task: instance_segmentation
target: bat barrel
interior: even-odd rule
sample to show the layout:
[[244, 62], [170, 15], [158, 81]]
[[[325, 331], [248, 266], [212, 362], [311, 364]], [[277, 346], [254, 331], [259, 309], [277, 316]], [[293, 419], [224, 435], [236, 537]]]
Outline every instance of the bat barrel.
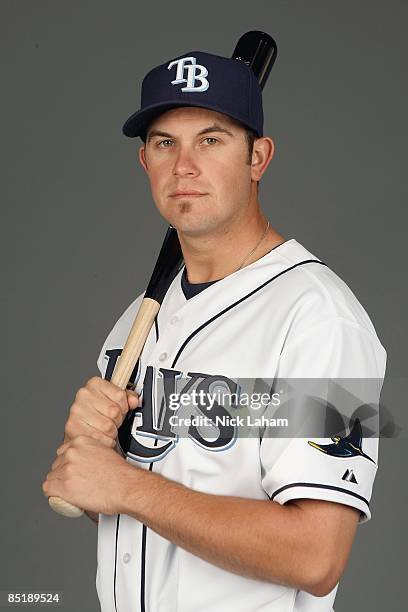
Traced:
[[232, 57], [240, 60], [252, 68], [259, 81], [262, 90], [265, 85], [277, 56], [277, 45], [275, 40], [267, 33], [260, 31], [249, 31], [240, 38], [234, 50]]

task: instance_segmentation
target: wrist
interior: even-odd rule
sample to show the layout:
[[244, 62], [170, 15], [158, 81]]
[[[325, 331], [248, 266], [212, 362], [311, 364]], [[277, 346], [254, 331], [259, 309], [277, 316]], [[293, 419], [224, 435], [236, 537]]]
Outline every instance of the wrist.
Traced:
[[127, 463], [123, 478], [123, 488], [122, 486], [119, 502], [119, 512], [122, 514], [126, 514], [141, 521], [144, 513], [144, 509], [146, 505], [146, 498], [148, 493], [148, 489], [145, 482], [146, 477], [148, 478], [151, 474], [147, 474], [145, 470]]

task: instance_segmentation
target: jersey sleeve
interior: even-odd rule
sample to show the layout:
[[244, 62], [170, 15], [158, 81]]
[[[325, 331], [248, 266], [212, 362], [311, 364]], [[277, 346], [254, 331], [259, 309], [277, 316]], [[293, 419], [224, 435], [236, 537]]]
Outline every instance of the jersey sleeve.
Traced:
[[[310, 327], [287, 344], [282, 351], [278, 367], [277, 378], [282, 380], [297, 379], [315, 379], [325, 391], [325, 401], [337, 406], [343, 416], [348, 417], [344, 421], [347, 431], [337, 435], [328, 431], [326, 425], [323, 432], [326, 437], [315, 437], [308, 429], [308, 436], [301, 435], [288, 438], [267, 436], [262, 439], [260, 449], [262, 472], [262, 485], [271, 500], [283, 504], [293, 499], [308, 498], [337, 502], [354, 507], [360, 511], [359, 523], [367, 522], [371, 518], [370, 503], [373, 485], [377, 470], [378, 452], [378, 409], [386, 362], [386, 352], [376, 336], [356, 322], [338, 317], [333, 317]], [[357, 399], [357, 404], [370, 406], [371, 426], [374, 420], [375, 427], [367, 428], [357, 419], [353, 418], [355, 407], [344, 393], [345, 401], [339, 406], [339, 394], [332, 398], [336, 385], [322, 385], [322, 381], [354, 381], [368, 396]], [[372, 435], [361, 435], [367, 429]], [[306, 402], [304, 410], [308, 410]]]

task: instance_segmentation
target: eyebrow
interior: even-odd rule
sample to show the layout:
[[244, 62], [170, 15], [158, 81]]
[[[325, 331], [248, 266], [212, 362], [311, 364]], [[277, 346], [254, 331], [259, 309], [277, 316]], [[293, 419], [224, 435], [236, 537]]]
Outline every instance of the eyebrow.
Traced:
[[[234, 136], [232, 132], [218, 124], [214, 124], [205, 128], [204, 128], [197, 133], [198, 137], [200, 135], [216, 132], [224, 133], [230, 136]], [[157, 136], [169, 138], [174, 138], [174, 135], [164, 131], [155, 129], [149, 132], [148, 135], [147, 141], [150, 141], [153, 137]]]

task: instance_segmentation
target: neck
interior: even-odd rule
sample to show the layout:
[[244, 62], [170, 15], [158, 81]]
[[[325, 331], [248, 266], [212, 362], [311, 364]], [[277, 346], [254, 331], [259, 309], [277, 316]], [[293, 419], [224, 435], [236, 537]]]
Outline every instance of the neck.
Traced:
[[[178, 234], [186, 267], [188, 280], [192, 283], [202, 283], [221, 279], [237, 271], [244, 259], [244, 268], [262, 257], [272, 249], [286, 240], [271, 225], [266, 233], [267, 220], [258, 206], [257, 214], [253, 215], [248, 219], [243, 219], [230, 222], [227, 227], [218, 229], [210, 234], [196, 236], [186, 235], [179, 230]], [[247, 257], [255, 247], [257, 247], [251, 255]]]

